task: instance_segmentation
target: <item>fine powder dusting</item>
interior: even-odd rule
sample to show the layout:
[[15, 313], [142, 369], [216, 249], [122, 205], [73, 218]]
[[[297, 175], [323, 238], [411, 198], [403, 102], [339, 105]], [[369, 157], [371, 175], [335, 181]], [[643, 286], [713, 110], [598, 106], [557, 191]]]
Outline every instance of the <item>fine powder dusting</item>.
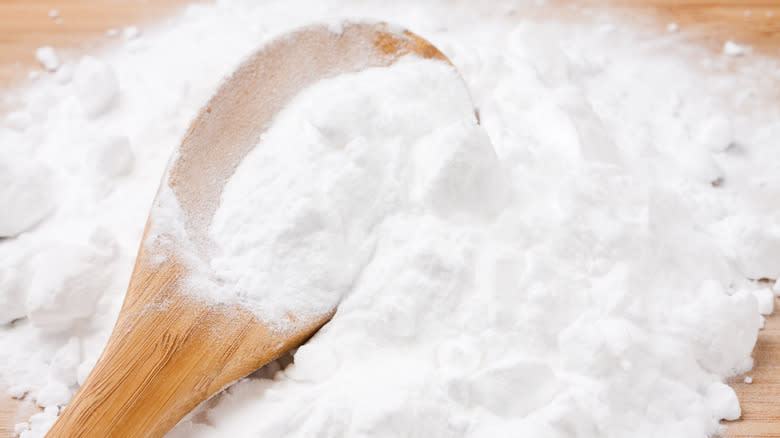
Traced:
[[780, 277], [780, 153], [780, 108], [774, 94], [776, 63], [755, 53], [711, 53], [682, 43], [682, 32], [644, 31], [589, 13], [579, 23], [556, 18], [543, 6], [467, 2], [233, 1], [191, 6], [161, 27], [136, 29], [103, 51], [78, 59], [39, 53], [51, 69], [5, 99], [0, 132], [0, 387], [45, 409], [14, 429], [23, 438], [42, 437], [89, 373], [109, 335], [122, 302], [150, 206], [167, 162], [197, 111], [241, 60], [274, 37], [311, 22], [334, 23], [334, 14], [398, 23], [426, 37], [451, 59], [460, 75], [442, 63], [408, 58], [387, 69], [371, 69], [316, 83], [291, 100], [228, 182], [208, 232], [213, 242], [210, 288], [195, 288], [192, 293], [208, 300], [239, 303], [273, 322], [286, 312], [325, 312], [338, 305], [334, 318], [290, 358], [276, 361], [205, 402], [167, 435], [174, 438], [285, 436], [290, 437], [705, 437], [723, 432], [719, 420], [740, 417], [739, 402], [724, 378], [750, 370], [756, 336], [780, 289], [755, 279]]

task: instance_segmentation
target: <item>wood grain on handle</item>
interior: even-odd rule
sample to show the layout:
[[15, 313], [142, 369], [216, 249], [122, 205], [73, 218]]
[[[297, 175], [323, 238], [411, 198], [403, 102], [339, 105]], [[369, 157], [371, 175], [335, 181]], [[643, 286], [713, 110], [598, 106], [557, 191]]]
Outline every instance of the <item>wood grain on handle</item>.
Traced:
[[128, 292], [128, 296], [108, 345], [89, 377], [47, 436], [67, 438], [84, 437], [160, 437], [176, 424], [184, 414], [231, 382], [252, 372], [260, 364], [269, 362], [307, 338], [328, 319], [330, 315], [313, 323], [310, 328], [282, 340], [246, 310], [211, 305], [182, 296], [179, 283], [182, 271], [174, 261], [160, 267], [151, 266], [141, 257]]

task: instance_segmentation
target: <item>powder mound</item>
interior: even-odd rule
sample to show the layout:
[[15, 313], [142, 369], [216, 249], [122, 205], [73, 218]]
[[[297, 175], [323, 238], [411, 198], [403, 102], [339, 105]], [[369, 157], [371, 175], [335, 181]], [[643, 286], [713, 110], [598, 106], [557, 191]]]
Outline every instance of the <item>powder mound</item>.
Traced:
[[[17, 428], [23, 438], [41, 438], [97, 361], [119, 312], [153, 198], [168, 159], [199, 109], [225, 75], [260, 44], [305, 23], [326, 21], [337, 32], [341, 22], [332, 20], [334, 7], [403, 24], [436, 44], [458, 68], [480, 113], [481, 125], [473, 124], [471, 103], [451, 71], [435, 72], [419, 65], [393, 79], [374, 70], [305, 91], [277, 120], [225, 193], [225, 209], [210, 227], [214, 242], [210, 280], [192, 287], [204, 299], [244, 302], [261, 315], [286, 308], [320, 310], [340, 303], [334, 318], [299, 350], [291, 364], [275, 363], [226, 389], [169, 433], [169, 438], [276, 437], [489, 437], [522, 436], [549, 438], [700, 437], [722, 433], [721, 419], [739, 416], [738, 402], [724, 378], [748, 370], [763, 312], [773, 310], [766, 284], [748, 280], [779, 275], [780, 161], [780, 108], [765, 74], [778, 63], [758, 55], [727, 57], [645, 33], [614, 19], [589, 16], [586, 23], [535, 19], [544, 6], [488, 2], [343, 0], [225, 1], [193, 5], [161, 27], [93, 55], [83, 68], [62, 64], [54, 74], [31, 73], [29, 87], [10, 94], [11, 113], [0, 121], [0, 224], [7, 227], [0, 245], [0, 377], [12, 395], [47, 407]], [[161, 225], [186, 238], [175, 203], [164, 190], [158, 200], [172, 207]], [[267, 179], [279, 193], [272, 194], [252, 178]]]

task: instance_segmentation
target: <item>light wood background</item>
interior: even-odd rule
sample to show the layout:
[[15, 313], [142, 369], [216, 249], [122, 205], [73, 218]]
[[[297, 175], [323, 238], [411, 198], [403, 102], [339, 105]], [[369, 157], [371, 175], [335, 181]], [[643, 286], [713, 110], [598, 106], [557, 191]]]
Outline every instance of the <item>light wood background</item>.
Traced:
[[[140, 26], [175, 12], [195, 0], [0, 0], [0, 92], [24, 80], [29, 70], [39, 69], [33, 53], [38, 46], [47, 45], [60, 49], [65, 57], [111, 43], [104, 33], [109, 29], [133, 25]], [[608, 9], [631, 22], [666, 32], [666, 23], [678, 23], [682, 35], [694, 42], [715, 51], [721, 50], [724, 40], [731, 39], [739, 43], [753, 45], [757, 52], [780, 57], [780, 0], [578, 0], [548, 0], [550, 13], [579, 14], [583, 8]], [[753, 384], [743, 384], [743, 375], [730, 380], [740, 398], [743, 411], [742, 420], [728, 423], [727, 436], [735, 438], [780, 437], [780, 313], [767, 319], [766, 328], [760, 332], [758, 342], [754, 351], [755, 367], [748, 375], [753, 377]], [[31, 403], [11, 400], [0, 395], [0, 438], [13, 437], [13, 424], [26, 420], [36, 409]], [[58, 9], [61, 22], [57, 22], [48, 15], [51, 9]], [[6, 390], [0, 381], [0, 392]], [[775, 304], [780, 310], [780, 298]]]
[[[172, 13], [188, 3], [196, 3], [192, 0], [0, 0], [0, 86], [5, 86], [25, 78], [28, 71], [39, 67], [35, 58], [34, 52], [38, 47], [46, 45], [65, 50], [65, 54], [85, 51], [103, 44], [111, 43], [111, 39], [106, 37], [106, 31], [113, 28], [120, 30], [125, 26], [139, 25]], [[48, 15], [52, 9], [59, 11], [60, 23]]]

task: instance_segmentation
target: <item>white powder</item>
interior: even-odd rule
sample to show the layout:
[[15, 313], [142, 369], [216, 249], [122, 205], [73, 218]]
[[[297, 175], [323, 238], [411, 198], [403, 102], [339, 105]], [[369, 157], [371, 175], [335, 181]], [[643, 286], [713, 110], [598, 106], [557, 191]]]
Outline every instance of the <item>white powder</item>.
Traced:
[[24, 155], [16, 155], [11, 147], [0, 152], [0, 204], [4, 210], [0, 218], [0, 237], [10, 237], [15, 236], [29, 229], [35, 225], [51, 212], [55, 205], [52, 193], [50, 169]]
[[25, 422], [21, 422], [23, 423], [16, 423], [14, 426], [14, 434], [19, 435], [24, 432], [28, 430], [29, 430], [29, 424]]
[[[444, 63], [410, 59], [389, 68], [379, 68], [356, 74], [347, 74], [320, 83], [303, 92], [280, 113], [259, 144], [242, 163], [223, 191], [222, 200], [212, 222], [210, 234], [217, 247], [211, 265], [221, 286], [205, 288], [211, 299], [226, 301], [237, 300], [257, 313], [265, 321], [281, 321], [286, 313], [323, 314], [331, 311], [371, 260], [377, 256], [375, 247], [388, 218], [411, 211], [426, 212], [426, 204], [437, 204], [456, 220], [460, 216], [457, 203], [469, 205], [467, 210], [489, 208], [492, 191], [490, 173], [501, 170], [481, 165], [480, 147], [488, 148], [494, 167], [497, 161], [485, 133], [477, 125], [468, 93], [455, 71]], [[448, 165], [463, 169], [451, 176]]]
[[772, 313], [774, 309], [774, 294], [771, 289], [767, 288], [764, 288], [753, 291], [758, 305], [758, 310], [760, 314], [764, 315], [768, 315]]
[[73, 80], [73, 85], [83, 109], [87, 116], [92, 117], [97, 117], [107, 111], [115, 104], [118, 97], [119, 89], [118, 83], [115, 75], [110, 66], [90, 56], [86, 56], [80, 61], [76, 67]]
[[122, 35], [125, 40], [131, 40], [137, 38], [140, 34], [140, 30], [135, 26], [127, 26], [129, 27], [125, 27], [122, 31]]
[[60, 66], [60, 62], [58, 57], [55, 51], [52, 47], [48, 46], [44, 46], [37, 48], [35, 54], [36, 58], [46, 70], [53, 71], [57, 70]]
[[[283, 307], [321, 309], [341, 300], [333, 320], [294, 355], [294, 363], [281, 370], [278, 362], [236, 384], [178, 425], [172, 437], [339, 436], [404, 436], [677, 437], [706, 436], [720, 431], [719, 419], [739, 417], [738, 401], [723, 378], [747, 370], [769, 292], [751, 279], [776, 277], [780, 240], [776, 139], [780, 136], [780, 107], [770, 92], [776, 63], [759, 57], [727, 58], [651, 37], [613, 20], [596, 18], [584, 24], [533, 20], [535, 6], [441, 2], [270, 1], [262, 3], [236, 0], [189, 7], [180, 17], [113, 51], [95, 54], [63, 77], [45, 74], [9, 102], [19, 111], [0, 121], [0, 154], [11, 154], [0, 174], [0, 197], [4, 238], [0, 243], [0, 375], [14, 394], [35, 400], [47, 410], [32, 417], [23, 438], [41, 437], [95, 362], [119, 311], [147, 215], [167, 159], [202, 104], [240, 60], [273, 36], [312, 21], [333, 22], [333, 15], [362, 16], [399, 23], [430, 39], [455, 62], [480, 113], [481, 127], [473, 124], [463, 88], [434, 64], [408, 61], [388, 71], [371, 71], [314, 85], [281, 114], [260, 145], [238, 169], [209, 232], [219, 244], [211, 267], [224, 281], [255, 297], [259, 314]], [[251, 190], [264, 178], [289, 190]], [[292, 296], [253, 287], [260, 282], [283, 286]], [[265, 204], [279, 206], [254, 218], [248, 216]], [[221, 238], [241, 229], [238, 239]], [[306, 292], [318, 301], [301, 302]], [[266, 235], [255, 224], [270, 225]]]
[[741, 45], [729, 40], [724, 43], [723, 49], [723, 53], [730, 56], [743, 56], [752, 53], [752, 47], [745, 45]]

